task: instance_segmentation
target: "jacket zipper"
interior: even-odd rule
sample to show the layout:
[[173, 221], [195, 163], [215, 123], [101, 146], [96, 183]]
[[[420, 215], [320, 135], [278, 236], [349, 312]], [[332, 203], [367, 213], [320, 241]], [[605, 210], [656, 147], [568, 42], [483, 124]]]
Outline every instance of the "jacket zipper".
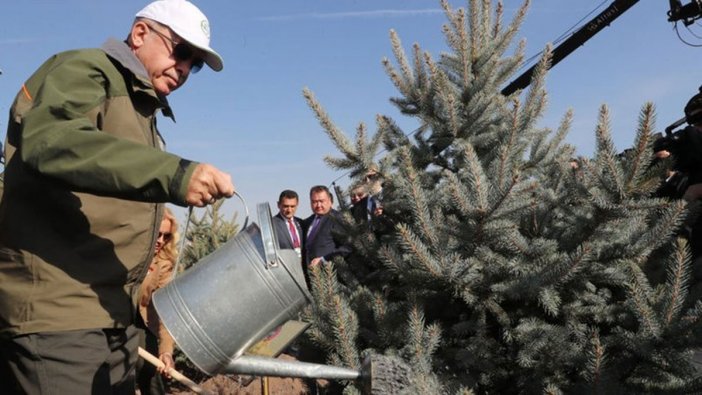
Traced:
[[[139, 291], [142, 283], [148, 273], [149, 268], [154, 257], [154, 248], [158, 235], [160, 224], [160, 219], [163, 215], [163, 204], [154, 203], [156, 213], [153, 219], [152, 234], [149, 251], [135, 282], [132, 286], [130, 292], [130, 300], [132, 301], [136, 300], [135, 293]], [[156, 126], [156, 113], [159, 109], [155, 110], [151, 121], [150, 134], [152, 147], [163, 149], [156, 144], [158, 138]], [[131, 312], [133, 317], [137, 319], [136, 314], [139, 314], [138, 300], [137, 304], [130, 302], [131, 308], [134, 310]]]

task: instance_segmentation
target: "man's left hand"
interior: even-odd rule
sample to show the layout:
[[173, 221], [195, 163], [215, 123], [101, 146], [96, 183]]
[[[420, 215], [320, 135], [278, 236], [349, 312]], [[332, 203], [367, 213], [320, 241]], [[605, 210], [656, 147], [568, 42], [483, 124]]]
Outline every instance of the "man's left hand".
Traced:
[[165, 352], [160, 354], [159, 358], [165, 366], [159, 367], [158, 368], [159, 373], [163, 375], [168, 378], [171, 378], [169, 371], [171, 368], [175, 368], [175, 362], [173, 358], [172, 353]]
[[318, 257], [313, 259], [312, 259], [310, 263], [310, 266], [314, 266], [313, 267], [322, 263], [323, 263], [323, 257]]

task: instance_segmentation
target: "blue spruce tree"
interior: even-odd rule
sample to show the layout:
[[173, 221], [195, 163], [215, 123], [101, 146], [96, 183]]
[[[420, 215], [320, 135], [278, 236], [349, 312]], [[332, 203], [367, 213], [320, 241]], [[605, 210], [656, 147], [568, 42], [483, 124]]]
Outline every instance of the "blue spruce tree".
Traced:
[[[305, 98], [342, 156], [324, 158], [329, 165], [349, 172], [359, 183], [368, 170], [377, 168], [383, 179], [383, 215], [371, 218], [371, 227], [346, 215], [346, 229], [354, 249], [352, 256], [310, 271], [315, 304], [305, 312], [313, 324], [309, 337], [328, 352], [328, 362], [358, 369], [367, 355], [382, 354], [407, 367], [400, 393], [677, 393], [702, 391], [702, 384], [691, 362], [691, 350], [702, 345], [702, 304], [698, 300], [686, 240], [677, 234], [689, 211], [682, 201], [654, 197], [664, 169], [653, 160], [651, 146], [656, 123], [653, 104], [643, 105], [632, 147], [620, 155], [611, 140], [608, 109], [603, 106], [596, 127], [596, 150], [592, 158], [573, 158], [575, 149], [564, 142], [573, 114], [567, 113], [556, 130], [536, 127], [548, 100], [544, 84], [551, 48], [546, 48], [528, 91], [503, 96], [500, 91], [523, 62], [523, 42], [512, 55], [506, 55], [530, 4], [524, 3], [511, 23], [503, 26], [501, 2], [494, 6], [490, 0], [470, 0], [466, 9], [453, 9], [446, 0], [441, 2], [448, 21], [443, 28], [450, 51], [436, 59], [416, 45], [409, 60], [395, 31], [390, 34], [396, 62], [382, 62], [400, 94], [392, 100], [404, 115], [417, 119], [422, 127], [412, 135], [400, 129], [388, 116], [377, 116], [377, 130], [371, 136], [361, 123], [352, 142], [333, 122], [309, 89], [304, 91]], [[348, 383], [346, 393], [361, 392], [359, 383]]]

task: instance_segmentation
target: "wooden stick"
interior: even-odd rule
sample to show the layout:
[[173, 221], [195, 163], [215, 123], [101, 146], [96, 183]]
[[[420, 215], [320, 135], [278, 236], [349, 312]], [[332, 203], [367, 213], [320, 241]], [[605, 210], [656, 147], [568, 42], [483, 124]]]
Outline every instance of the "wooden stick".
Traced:
[[[199, 394], [210, 395], [214, 395], [213, 393], [203, 388], [173, 368], [169, 368], [168, 373], [176, 380], [190, 388], [194, 392]], [[140, 347], [139, 346], [138, 351], [139, 355], [145, 360], [157, 367], [165, 367], [165, 364], [158, 358], [152, 354]]]

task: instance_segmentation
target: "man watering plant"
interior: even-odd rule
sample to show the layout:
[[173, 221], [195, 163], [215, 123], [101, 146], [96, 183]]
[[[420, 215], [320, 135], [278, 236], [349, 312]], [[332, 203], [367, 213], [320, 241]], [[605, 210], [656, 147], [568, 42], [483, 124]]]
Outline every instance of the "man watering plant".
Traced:
[[134, 393], [134, 366], [137, 356], [137, 337], [134, 322], [138, 285], [147, 273], [162, 216], [164, 202], [201, 207], [234, 194], [231, 176], [210, 165], [190, 161], [163, 151], [163, 141], [155, 123], [158, 111], [173, 118], [166, 96], [182, 86], [204, 63], [217, 72], [222, 69], [222, 59], [210, 46], [208, 18], [195, 6], [184, 0], [158, 0], [138, 12], [125, 41], [109, 40], [101, 48], [69, 51], [53, 55], [21, 87], [11, 108], [5, 149], [6, 159], [3, 200], [0, 204], [0, 334], [0, 373], [4, 393], [38, 393], [79, 394]]

